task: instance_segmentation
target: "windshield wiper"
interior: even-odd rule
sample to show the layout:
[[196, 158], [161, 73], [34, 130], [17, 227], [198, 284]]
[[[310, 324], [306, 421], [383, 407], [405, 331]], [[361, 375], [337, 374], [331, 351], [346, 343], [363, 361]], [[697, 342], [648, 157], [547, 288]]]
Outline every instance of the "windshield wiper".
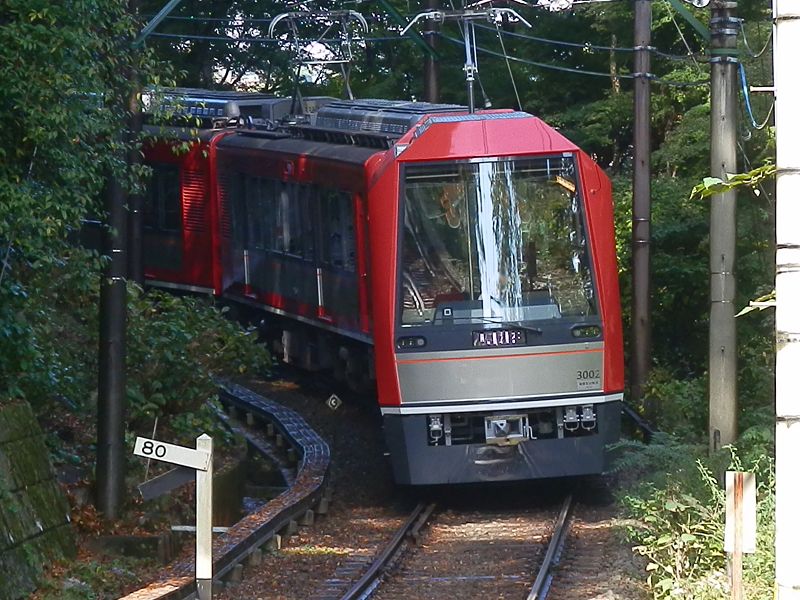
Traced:
[[[497, 321], [484, 317], [473, 317], [469, 320], [474, 320], [478, 319], [484, 323], [498, 325], [511, 325], [517, 328], [540, 335], [542, 335], [543, 331], [541, 328], [529, 326], [522, 323], [518, 321]], [[502, 317], [498, 317], [499, 320]]]
[[541, 328], [525, 325], [520, 322], [516, 321], [507, 321], [504, 323], [507, 323], [524, 330], [535, 333], [538, 335], [542, 335], [543, 331]]

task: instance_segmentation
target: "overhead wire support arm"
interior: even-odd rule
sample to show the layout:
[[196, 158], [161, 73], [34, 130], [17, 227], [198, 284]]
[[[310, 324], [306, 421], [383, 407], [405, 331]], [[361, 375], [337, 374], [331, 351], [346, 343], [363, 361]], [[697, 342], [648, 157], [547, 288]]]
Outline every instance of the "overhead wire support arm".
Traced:
[[468, 10], [452, 11], [430, 10], [418, 13], [401, 31], [401, 37], [413, 28], [415, 24], [422, 19], [430, 20], [436, 23], [443, 23], [447, 20], [456, 20], [464, 23], [463, 32], [464, 36], [465, 58], [464, 69], [467, 88], [469, 112], [475, 112], [474, 92], [474, 84], [478, 70], [477, 59], [477, 47], [474, 24], [475, 20], [483, 20], [497, 24], [506, 16], [513, 21], [520, 21], [530, 28], [531, 24], [514, 10], [509, 8], [492, 8], [485, 10]]
[[[411, 38], [431, 57], [438, 60], [439, 54], [419, 33], [414, 30], [410, 30]], [[391, 18], [401, 25], [405, 25], [407, 20], [386, 0], [378, 0], [378, 2], [387, 12]]]
[[169, 0], [165, 6], [158, 12], [142, 30], [137, 38], [133, 41], [133, 46], [136, 47], [140, 46], [146, 39], [177, 6], [182, 0]]

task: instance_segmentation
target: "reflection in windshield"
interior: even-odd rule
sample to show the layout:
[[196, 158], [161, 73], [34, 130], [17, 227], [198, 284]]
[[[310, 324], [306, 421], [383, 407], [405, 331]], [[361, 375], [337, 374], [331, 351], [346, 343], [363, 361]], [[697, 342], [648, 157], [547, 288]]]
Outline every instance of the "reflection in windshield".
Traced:
[[408, 166], [405, 171], [405, 187], [402, 284], [402, 323], [408, 325], [425, 323], [529, 321], [596, 314], [587, 245], [577, 190], [575, 169], [572, 156], [547, 158]]

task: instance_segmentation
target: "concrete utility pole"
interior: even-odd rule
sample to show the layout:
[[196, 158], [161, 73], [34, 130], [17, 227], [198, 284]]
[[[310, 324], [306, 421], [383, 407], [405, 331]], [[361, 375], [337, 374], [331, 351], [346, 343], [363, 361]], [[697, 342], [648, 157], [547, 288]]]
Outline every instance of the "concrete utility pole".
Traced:
[[[737, 351], [735, 313], [735, 278], [734, 273], [736, 242], [736, 192], [732, 190], [712, 196], [710, 223], [710, 293], [709, 354], [709, 445], [712, 452], [735, 441], [737, 434]], [[734, 18], [737, 4], [733, 1], [712, 0], [711, 5], [711, 175], [722, 180], [737, 172], [736, 155], [736, 121], [738, 81], [737, 37], [740, 22]]]
[[[632, 293], [633, 297], [631, 333], [631, 395], [634, 403], [641, 401], [651, 365], [650, 274], [650, 223], [651, 209], [650, 186], [650, 52], [652, 15], [651, 0], [635, 0], [634, 27], [634, 77], [634, 160], [632, 223]], [[645, 406], [648, 418], [653, 419], [655, 407]]]
[[773, 8], [775, 19], [773, 55], [776, 100], [775, 119], [777, 150], [776, 275], [776, 461], [776, 583], [778, 600], [795, 600], [800, 598], [800, 569], [797, 564], [800, 553], [800, 521], [797, 517], [797, 510], [800, 505], [800, 471], [797, 460], [800, 455], [800, 321], [800, 117], [796, 114], [800, 102], [800, 83], [797, 78], [797, 58], [800, 54], [800, 7], [796, 0], [774, 0]]

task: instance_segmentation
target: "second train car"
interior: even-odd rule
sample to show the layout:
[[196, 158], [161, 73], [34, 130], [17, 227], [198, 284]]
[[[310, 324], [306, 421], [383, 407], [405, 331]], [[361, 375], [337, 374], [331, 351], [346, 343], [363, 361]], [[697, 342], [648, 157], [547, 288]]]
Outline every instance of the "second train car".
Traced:
[[[188, 289], [212, 289], [217, 296], [272, 314], [285, 360], [334, 371], [359, 390], [375, 384], [394, 475], [400, 484], [433, 484], [520, 480], [600, 473], [606, 468], [606, 446], [618, 439], [623, 385], [622, 336], [610, 181], [599, 166], [560, 133], [529, 113], [507, 110], [469, 112], [462, 106], [380, 100], [348, 101], [316, 98], [297, 105], [287, 98], [258, 98], [193, 90], [181, 92], [185, 108], [198, 116], [236, 115], [238, 127], [223, 119], [201, 132], [188, 155], [165, 154], [172, 141], [152, 144], [144, 156], [155, 172], [148, 201], [146, 275], [152, 283]], [[155, 233], [168, 222], [173, 246], [183, 249], [177, 259]], [[244, 119], [237, 103], [257, 112]]]

